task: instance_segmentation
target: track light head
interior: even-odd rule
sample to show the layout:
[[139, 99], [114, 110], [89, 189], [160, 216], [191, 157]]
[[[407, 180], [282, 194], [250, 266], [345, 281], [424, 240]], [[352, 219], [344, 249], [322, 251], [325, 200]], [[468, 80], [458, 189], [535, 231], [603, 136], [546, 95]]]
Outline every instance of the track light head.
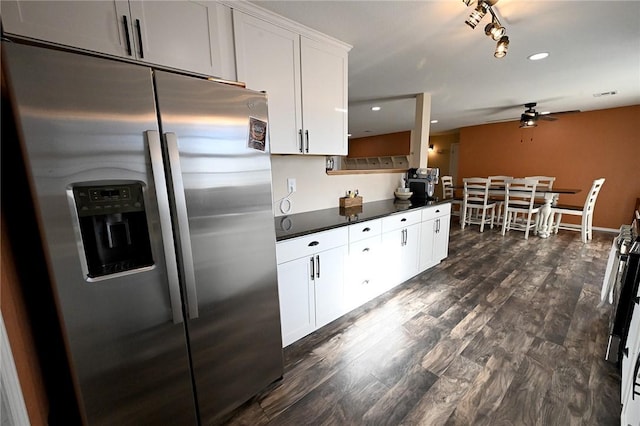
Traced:
[[485, 27], [485, 34], [490, 37], [495, 41], [497, 41], [506, 34], [506, 30], [500, 23], [494, 20]]
[[483, 1], [479, 1], [477, 6], [465, 22], [468, 25], [474, 30], [476, 26], [482, 19], [486, 14], [488, 10], [487, 4]]
[[494, 57], [498, 58], [502, 58], [506, 56], [509, 44], [509, 40], [508, 36], [502, 36], [498, 42], [494, 53]]

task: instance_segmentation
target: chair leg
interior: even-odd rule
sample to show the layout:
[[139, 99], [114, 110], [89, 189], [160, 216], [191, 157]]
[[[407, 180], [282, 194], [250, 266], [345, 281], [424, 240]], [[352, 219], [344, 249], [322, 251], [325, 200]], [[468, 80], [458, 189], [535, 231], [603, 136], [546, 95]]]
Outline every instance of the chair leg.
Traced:
[[554, 233], [557, 234], [559, 229], [559, 226], [561, 222], [562, 217], [562, 213], [557, 213], [557, 218], [555, 224], [555, 229]]
[[484, 229], [486, 214], [486, 209], [483, 209], [482, 212], [480, 226], [480, 232], [482, 233]]
[[491, 217], [490, 228], [493, 229], [494, 223], [495, 217], [496, 219], [495, 212], [495, 205], [491, 210]]
[[465, 227], [466, 218], [467, 214], [467, 209], [466, 205], [462, 205], [464, 206], [461, 206], [461, 219], [460, 221], [461, 229], [464, 229]]
[[530, 211], [527, 216], [526, 225], [525, 223], [526, 228], [525, 233], [525, 240], [528, 240], [528, 236], [529, 236], [531, 222], [532, 214]]
[[582, 216], [581, 225], [581, 238], [583, 243], [587, 243], [588, 237], [588, 215], [584, 215]]
[[508, 211], [506, 209], [503, 211], [502, 226], [502, 236], [504, 236], [506, 231], [507, 223], [507, 215]]

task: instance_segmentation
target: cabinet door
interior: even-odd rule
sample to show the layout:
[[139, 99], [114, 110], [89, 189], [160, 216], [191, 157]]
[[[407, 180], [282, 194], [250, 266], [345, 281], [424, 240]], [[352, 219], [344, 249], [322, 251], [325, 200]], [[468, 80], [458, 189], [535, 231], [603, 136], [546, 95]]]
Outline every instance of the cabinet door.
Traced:
[[416, 224], [405, 228], [405, 241], [402, 247], [401, 264], [401, 269], [402, 273], [400, 282], [403, 282], [414, 276], [418, 273], [418, 266], [420, 242], [420, 224]]
[[302, 88], [303, 100], [302, 104], [305, 148], [311, 154], [334, 155], [346, 155], [348, 150], [347, 143], [348, 124], [347, 109], [347, 71], [348, 65], [347, 52], [335, 46], [301, 37]]
[[420, 224], [415, 224], [410, 226], [387, 232], [382, 235], [383, 247], [383, 260], [381, 263], [383, 270], [381, 274], [384, 280], [382, 287], [382, 291], [386, 291], [405, 281], [418, 273], [418, 253], [420, 241]]
[[446, 258], [448, 255], [449, 231], [450, 225], [450, 215], [445, 215], [436, 219], [434, 240], [433, 251], [433, 261], [439, 262]]
[[[128, 2], [119, 0], [99, 1], [42, 1], [20, 0], [2, 0], [2, 18], [3, 30], [7, 33], [49, 42], [112, 55], [130, 57], [127, 52], [125, 17], [127, 24], [130, 24]], [[132, 34], [129, 26], [127, 30], [131, 41]]]
[[287, 346], [297, 340], [314, 331], [315, 327], [315, 306], [313, 282], [310, 278], [312, 257], [310, 256], [279, 264], [277, 268], [283, 346]]
[[338, 318], [345, 313], [344, 296], [344, 261], [346, 254], [346, 247], [342, 246], [316, 254], [315, 275], [314, 283], [315, 285], [315, 296], [316, 328], [319, 328]]
[[434, 261], [434, 240], [436, 232], [437, 219], [431, 219], [421, 223], [421, 239], [420, 243], [419, 266], [420, 271], [423, 271], [435, 265], [438, 261]]
[[233, 14], [237, 71], [238, 80], [246, 83], [248, 88], [267, 92], [269, 107], [269, 128], [272, 154], [302, 154], [301, 138], [302, 118], [300, 84], [300, 39], [298, 34], [238, 11], [234, 9]]
[[[134, 45], [137, 58], [146, 62], [224, 78], [235, 77], [235, 73], [223, 68], [223, 64], [227, 64], [233, 60], [232, 52], [223, 47], [232, 44], [231, 15], [230, 8], [216, 2], [180, 1], [146, 1], [132, 0], [130, 4], [132, 25], [135, 41]], [[223, 59], [223, 52], [231, 56]]]

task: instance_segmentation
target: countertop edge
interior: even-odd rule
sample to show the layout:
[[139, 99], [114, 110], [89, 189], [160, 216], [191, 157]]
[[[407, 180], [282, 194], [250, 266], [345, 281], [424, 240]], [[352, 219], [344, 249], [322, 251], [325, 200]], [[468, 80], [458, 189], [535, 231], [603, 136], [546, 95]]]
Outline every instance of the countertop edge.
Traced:
[[[278, 225], [282, 228], [286, 220], [292, 221], [298, 218], [304, 218], [305, 215], [309, 216], [321, 212], [327, 212], [328, 215], [332, 215], [332, 211], [339, 210], [334, 208], [298, 213], [294, 215], [287, 215], [274, 217], [274, 222], [276, 225], [276, 242], [284, 241], [316, 233], [351, 225], [397, 214], [405, 213], [412, 210], [438, 206], [444, 204], [451, 203], [452, 199], [445, 199], [441, 200], [436, 200], [428, 201], [429, 204], [425, 203], [416, 204], [402, 210], [389, 211], [360, 218], [356, 214], [354, 218], [345, 220], [345, 216], [337, 214], [335, 223], [332, 223], [310, 228], [284, 235], [278, 235], [277, 227]], [[363, 208], [374, 203], [389, 202], [395, 201], [393, 200], [384, 200], [373, 202], [363, 204]]]

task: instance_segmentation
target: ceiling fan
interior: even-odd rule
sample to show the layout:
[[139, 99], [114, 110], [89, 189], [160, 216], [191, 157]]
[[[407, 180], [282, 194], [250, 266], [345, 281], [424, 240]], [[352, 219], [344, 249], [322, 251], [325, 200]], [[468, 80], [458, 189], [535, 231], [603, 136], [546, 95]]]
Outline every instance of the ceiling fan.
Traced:
[[557, 112], [541, 113], [538, 112], [534, 109], [537, 105], [536, 101], [531, 103], [527, 103], [524, 105], [526, 109], [521, 115], [520, 120], [520, 128], [525, 128], [536, 127], [539, 119], [547, 121], [555, 121], [559, 118], [555, 117], [560, 114], [580, 112], [579, 110], [573, 110]]
[[[520, 117], [520, 128], [526, 128], [537, 127], [537, 120], [554, 121], [558, 119], [556, 116], [561, 114], [581, 112], [578, 110], [572, 110], [556, 112], [545, 112], [541, 113], [536, 110], [537, 102], [531, 102], [524, 104], [525, 110]], [[512, 121], [516, 119], [515, 117], [510, 119], [505, 119], [486, 121], [489, 122], [497, 122]], [[508, 107], [504, 107], [500, 109], [505, 109]]]

